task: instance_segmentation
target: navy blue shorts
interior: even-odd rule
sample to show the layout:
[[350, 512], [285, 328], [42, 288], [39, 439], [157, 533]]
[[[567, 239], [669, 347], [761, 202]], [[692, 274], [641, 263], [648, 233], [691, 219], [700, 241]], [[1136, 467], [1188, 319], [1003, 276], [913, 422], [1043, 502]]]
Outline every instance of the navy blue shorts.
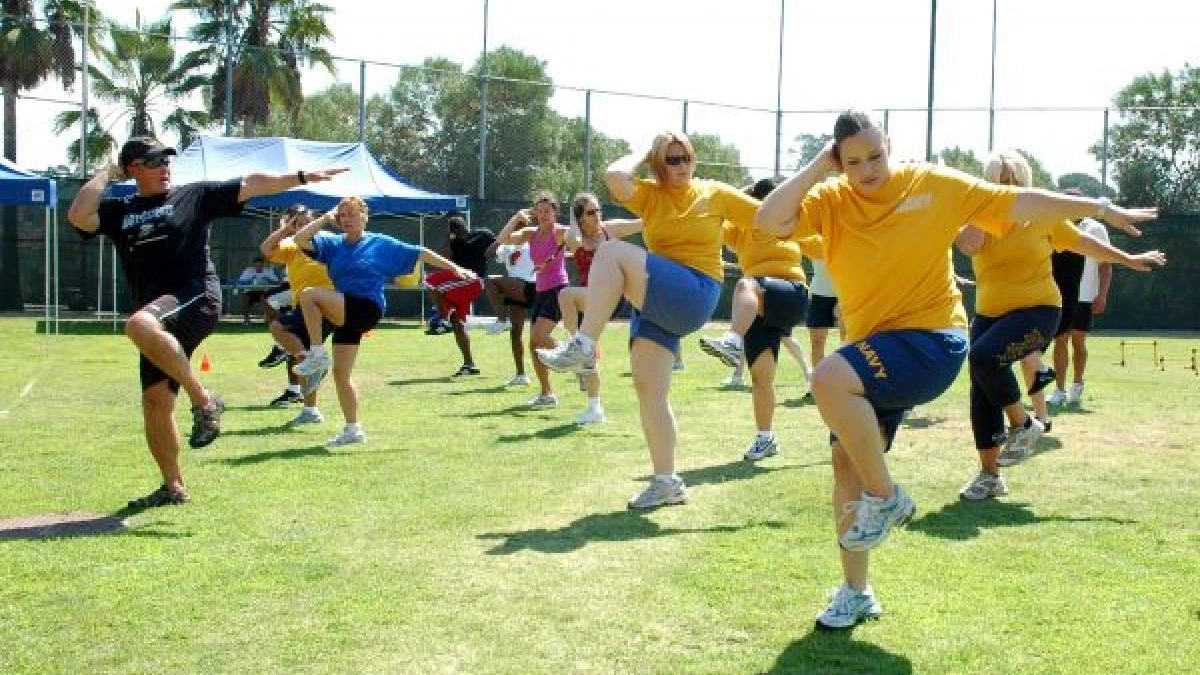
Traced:
[[333, 344], [344, 344], [357, 345], [361, 343], [362, 335], [376, 326], [382, 317], [382, 309], [373, 299], [343, 293], [344, 305], [344, 322], [342, 326], [334, 327], [332, 340]]
[[[956, 379], [969, 352], [969, 342], [965, 331], [894, 330], [880, 332], [863, 340], [842, 346], [836, 352], [849, 362], [864, 385], [865, 397], [872, 406], [884, 434], [885, 448], [890, 448], [905, 412], [915, 406], [933, 401], [950, 387]], [[831, 434], [831, 442], [837, 438]]]
[[540, 319], [544, 318], [556, 323], [561, 322], [561, 310], [558, 298], [559, 292], [567, 286], [563, 285], [546, 290], [537, 292], [530, 311], [530, 324], [536, 323]]
[[[312, 344], [307, 329], [302, 312], [298, 307], [278, 315], [277, 320], [286, 331], [296, 336], [302, 343], [305, 349], [311, 348]], [[333, 324], [323, 317], [322, 322], [322, 333], [320, 341], [322, 344], [334, 329]]]
[[808, 289], [803, 282], [767, 277], [755, 277], [755, 280], [763, 290], [763, 305], [761, 315], [756, 318], [745, 335], [744, 340], [746, 363], [753, 365], [759, 356], [769, 349], [777, 361], [782, 338], [792, 334], [792, 328], [804, 321], [808, 306]]
[[630, 345], [637, 338], [648, 339], [677, 354], [681, 338], [701, 328], [710, 319], [720, 297], [721, 285], [713, 278], [692, 268], [652, 253], [647, 255], [646, 262], [647, 282], [641, 311], [634, 311], [630, 324]]
[[805, 323], [807, 328], [836, 328], [836, 320], [835, 311], [838, 301], [837, 297], [826, 296], [815, 294], [811, 295]]

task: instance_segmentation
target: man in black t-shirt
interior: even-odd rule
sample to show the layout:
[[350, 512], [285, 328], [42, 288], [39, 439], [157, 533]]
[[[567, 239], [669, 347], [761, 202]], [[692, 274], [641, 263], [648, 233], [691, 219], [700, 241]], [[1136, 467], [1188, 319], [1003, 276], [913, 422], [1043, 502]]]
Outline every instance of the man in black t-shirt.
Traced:
[[[134, 137], [122, 145], [117, 164], [104, 167], [80, 190], [68, 213], [69, 221], [86, 239], [102, 233], [114, 243], [137, 308], [126, 323], [126, 334], [139, 349], [143, 415], [147, 442], [164, 483], [150, 495], [129, 501], [129, 507], [139, 508], [183, 503], [190, 500], [179, 466], [181, 448], [173, 411], [179, 387], [183, 386], [192, 404], [193, 423], [189, 444], [194, 448], [205, 447], [219, 435], [223, 404], [219, 396], [203, 387], [190, 366], [191, 353], [217, 326], [221, 301], [220, 283], [209, 255], [209, 228], [214, 219], [238, 214], [250, 198], [279, 192], [307, 182], [326, 180], [347, 169], [331, 169], [282, 175], [256, 174], [222, 182], [200, 182], [172, 188], [170, 162], [176, 151], [149, 137]], [[122, 198], [102, 198], [110, 181], [127, 177], [137, 181], [137, 194]]]
[[[487, 279], [488, 249], [495, 240], [495, 236], [488, 230], [484, 229], [469, 231], [463, 218], [459, 216], [451, 216], [447, 222], [447, 241], [440, 252], [456, 264], [474, 272], [480, 280]], [[464, 312], [451, 312], [448, 318], [452, 326], [456, 342], [463, 359], [463, 364], [456, 373], [455, 377], [480, 374], [474, 362], [466, 326], [467, 317]], [[444, 305], [437, 290], [433, 289], [434, 299]], [[482, 293], [482, 281], [478, 289]]]

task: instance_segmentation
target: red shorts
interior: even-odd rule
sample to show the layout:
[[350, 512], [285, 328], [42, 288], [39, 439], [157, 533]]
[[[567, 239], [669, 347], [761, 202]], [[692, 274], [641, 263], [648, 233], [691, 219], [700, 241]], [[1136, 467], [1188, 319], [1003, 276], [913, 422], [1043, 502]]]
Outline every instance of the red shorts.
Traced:
[[438, 270], [427, 275], [425, 282], [429, 288], [436, 290], [440, 293], [441, 303], [439, 310], [447, 319], [453, 314], [458, 314], [460, 319], [465, 320], [470, 313], [470, 305], [483, 292], [483, 282], [480, 278], [468, 279], [462, 279], [449, 270]]

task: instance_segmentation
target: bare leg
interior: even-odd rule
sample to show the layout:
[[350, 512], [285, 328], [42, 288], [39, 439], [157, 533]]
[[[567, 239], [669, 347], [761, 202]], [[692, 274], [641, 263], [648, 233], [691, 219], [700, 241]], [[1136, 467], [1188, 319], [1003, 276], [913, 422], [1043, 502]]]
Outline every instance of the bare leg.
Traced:
[[[208, 391], [202, 384], [191, 367], [189, 359], [175, 336], [168, 332], [154, 315], [143, 310], [133, 313], [126, 325], [126, 334], [146, 358], [170, 378], [180, 384], [187, 394], [193, 406], [207, 407], [213, 403]], [[174, 404], [174, 394], [172, 394], [172, 409]]]
[[810, 339], [810, 343], [812, 358], [812, 365], [814, 369], [818, 367], [824, 357], [829, 330], [826, 328], [812, 328], [808, 330]]
[[798, 363], [801, 367], [806, 382], [811, 389], [811, 385], [813, 374], [813, 370], [805, 356], [799, 344], [794, 337], [789, 335], [782, 338], [782, 343], [789, 353]]
[[579, 331], [593, 340], [599, 338], [623, 295], [636, 309], [641, 309], [645, 296], [647, 280], [646, 266], [647, 252], [643, 249], [624, 241], [606, 241], [597, 248], [589, 280], [585, 316]]
[[1084, 377], [1088, 359], [1088, 352], [1086, 344], [1087, 332], [1076, 330], [1070, 330], [1070, 339], [1072, 351], [1073, 382], [1077, 384], [1084, 382]]
[[185, 486], [182, 476], [179, 459], [182, 450], [178, 430], [173, 414], [177, 394], [171, 391], [167, 380], [161, 380], [143, 391], [142, 398], [145, 437], [152, 456], [160, 471], [164, 483], [171, 491], [178, 492], [184, 490]]
[[[673, 475], [675, 471], [674, 452], [677, 436], [675, 419], [668, 398], [672, 371], [675, 360], [674, 353], [655, 342], [644, 338], [635, 338], [631, 351], [631, 364], [635, 389], [638, 397], [640, 418], [652, 462], [654, 474], [660, 476]], [[596, 280], [594, 265], [591, 280]]]
[[1054, 340], [1053, 357], [1054, 366], [1056, 373], [1056, 386], [1058, 390], [1065, 390], [1066, 386], [1067, 368], [1069, 360], [1068, 346], [1070, 341], [1069, 332], [1055, 336]]
[[825, 423], [840, 440], [840, 445], [853, 467], [866, 492], [876, 497], [891, 499], [896, 491], [884, 458], [884, 442], [873, 408], [864, 396], [865, 389], [856, 371], [840, 354], [832, 353], [821, 362], [814, 375], [813, 391], [818, 408]]
[[300, 304], [304, 318], [307, 331], [310, 336], [321, 336], [322, 320], [327, 320], [335, 326], [342, 326], [345, 322], [345, 299], [343, 294], [332, 290], [310, 287], [301, 291]]
[[[525, 375], [524, 361], [525, 347], [523, 340], [526, 318], [525, 307], [509, 306], [509, 314], [511, 322], [510, 339], [511, 348], [517, 375]], [[538, 359], [534, 358], [535, 364]]]
[[[280, 346], [289, 353], [289, 362], [286, 370], [289, 384], [294, 385], [299, 385], [299, 378], [292, 370], [293, 366], [305, 359], [305, 350], [300, 338], [284, 328], [280, 321], [276, 320], [271, 322], [269, 327], [272, 335]], [[317, 394], [315, 390], [303, 399], [305, 406], [312, 407], [317, 406]]]
[[752, 387], [753, 408], [757, 431], [762, 432], [771, 431], [775, 406], [775, 400], [774, 380], [777, 364], [773, 354], [770, 350], [765, 350], [755, 361], [750, 368]]
[[470, 342], [465, 323], [465, 317], [461, 317], [457, 311], [450, 315], [450, 320], [453, 330], [457, 346], [462, 356], [464, 364], [473, 366], [474, 362]]
[[559, 304], [562, 316], [562, 322], [569, 335], [574, 335], [579, 329], [579, 317], [586, 309], [586, 298], [587, 290], [583, 287], [566, 287], [559, 292]]
[[[833, 503], [836, 533], [839, 537], [849, 529], [854, 521], [853, 511], [847, 511], [846, 505], [859, 500], [863, 489], [855, 464], [839, 442], [834, 442], [831, 447], [834, 478]], [[858, 591], [863, 591], [868, 583], [869, 551], [850, 551], [839, 546], [840, 558], [845, 584]]]
[[358, 422], [358, 403], [356, 390], [351, 379], [351, 374], [358, 351], [360, 345], [335, 343], [332, 348], [333, 360], [332, 372], [336, 387], [339, 401], [346, 423], [351, 424]]
[[529, 351], [535, 372], [541, 388], [541, 395], [554, 395], [554, 390], [549, 375], [549, 369], [537, 358], [536, 349], [553, 349], [557, 344], [550, 335], [557, 323], [545, 317], [539, 317], [533, 325], [529, 342]]
[[736, 284], [733, 292], [731, 312], [731, 323], [730, 330], [740, 336], [744, 336], [757, 316], [761, 315], [763, 302], [763, 288], [752, 278], [743, 277]]

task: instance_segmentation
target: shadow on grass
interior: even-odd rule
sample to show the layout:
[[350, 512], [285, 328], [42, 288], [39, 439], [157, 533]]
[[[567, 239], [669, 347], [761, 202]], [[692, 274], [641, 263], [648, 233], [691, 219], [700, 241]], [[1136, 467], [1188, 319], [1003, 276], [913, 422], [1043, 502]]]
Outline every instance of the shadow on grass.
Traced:
[[518, 418], [523, 418], [527, 416], [519, 413], [535, 413], [539, 414], [552, 412], [555, 408], [536, 408], [524, 403], [513, 405], [498, 409], [479, 411], [457, 415], [457, 417], [473, 419], [492, 417], [514, 416]]
[[287, 407], [279, 406], [273, 406], [269, 404], [251, 404], [249, 405], [226, 405], [224, 409], [227, 411], [256, 411], [279, 410], [285, 410]]
[[395, 386], [404, 386], [437, 383], [448, 383], [453, 381], [452, 376], [442, 376], [438, 377], [415, 378], [392, 380], [387, 384]]
[[907, 416], [902, 423], [906, 428], [920, 429], [929, 428], [948, 421], [948, 417], [922, 414], [915, 416]]
[[449, 395], [456, 396], [475, 394], [502, 393], [510, 390], [505, 384], [499, 384], [494, 386], [478, 388], [456, 390], [442, 393]]
[[781, 403], [781, 407], [792, 408], [796, 408], [815, 407], [815, 401], [810, 394], [800, 397], [786, 400]]
[[850, 630], [828, 631], [815, 629], [806, 636], [793, 642], [779, 655], [771, 668], [765, 672], [769, 675], [831, 673], [869, 673], [883, 675], [900, 675], [914, 672], [912, 665], [908, 658], [887, 651], [876, 645], [854, 640]]
[[1052, 414], [1056, 416], [1061, 415], [1083, 415], [1092, 414], [1095, 412], [1090, 409], [1084, 408], [1080, 405], [1049, 406], [1049, 409]]
[[287, 460], [314, 457], [330, 457], [334, 454], [322, 444], [309, 447], [260, 452], [236, 457], [220, 459], [216, 462], [229, 466], [243, 466], [278, 460]]
[[977, 501], [962, 500], [945, 505], [938, 511], [925, 514], [909, 523], [907, 529], [940, 538], [955, 540], [966, 540], [980, 535], [984, 528], [1012, 527], [1049, 522], [1099, 522], [1117, 524], [1134, 524], [1138, 521], [1109, 517], [1085, 517], [1039, 516], [1031, 510], [1028, 504], [990, 499]]
[[191, 537], [190, 533], [169, 532], [151, 528], [130, 527], [126, 519], [150, 509], [126, 507], [108, 515], [79, 513], [61, 514], [44, 514], [0, 521], [0, 542], [118, 535], [163, 538], [178, 538]]
[[221, 436], [263, 436], [285, 434], [291, 433], [294, 429], [289, 427], [284, 424], [276, 425], [258, 428], [223, 430]]
[[545, 428], [534, 432], [515, 434], [499, 435], [496, 440], [501, 443], [517, 443], [536, 439], [551, 440], [563, 437], [580, 431], [582, 426], [573, 422], [567, 423]]
[[[744, 480], [779, 471], [800, 469], [832, 464], [830, 460], [819, 461], [806, 464], [796, 464], [774, 465], [737, 459], [729, 463], [678, 472], [678, 474], [688, 486], [725, 483], [736, 480]], [[645, 476], [646, 480], [650, 480], [650, 476]]]
[[531, 550], [546, 553], [564, 553], [581, 549], [590, 542], [614, 542], [686, 534], [715, 533], [732, 533], [755, 527], [763, 527], [775, 529], [784, 527], [783, 523], [776, 521], [753, 522], [742, 525], [725, 525], [702, 528], [666, 528], [647, 518], [644, 511], [623, 510], [614, 512], [584, 516], [558, 529], [547, 529], [541, 528], [515, 532], [484, 533], [476, 536], [481, 540], [501, 540], [499, 544], [485, 552], [489, 555], [509, 555], [525, 550]]

